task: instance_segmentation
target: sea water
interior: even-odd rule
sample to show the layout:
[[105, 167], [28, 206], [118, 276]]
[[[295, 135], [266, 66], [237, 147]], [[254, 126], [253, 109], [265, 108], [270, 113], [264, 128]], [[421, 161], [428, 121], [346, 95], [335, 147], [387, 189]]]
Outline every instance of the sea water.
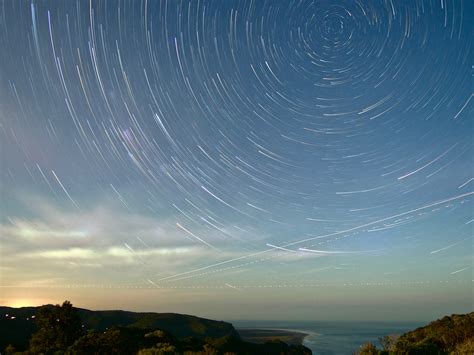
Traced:
[[328, 355], [351, 354], [359, 349], [361, 345], [367, 342], [371, 342], [380, 347], [378, 339], [386, 335], [395, 334], [402, 334], [418, 327], [422, 326], [427, 322], [338, 322], [304, 321], [300, 322], [278, 321], [231, 321], [236, 328], [269, 328], [292, 330], [310, 334], [305, 339], [303, 344], [312, 350], [313, 354], [318, 355]]

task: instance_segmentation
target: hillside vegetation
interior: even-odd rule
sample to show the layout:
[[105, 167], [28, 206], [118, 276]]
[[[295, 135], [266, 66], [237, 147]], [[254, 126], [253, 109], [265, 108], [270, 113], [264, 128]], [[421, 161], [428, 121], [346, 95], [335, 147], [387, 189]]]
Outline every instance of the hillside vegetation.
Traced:
[[432, 322], [426, 326], [415, 329], [400, 336], [389, 336], [379, 339], [384, 349], [379, 349], [370, 343], [363, 345], [357, 353], [363, 355], [389, 355], [393, 354], [400, 355], [445, 355], [449, 354], [456, 355], [470, 355], [474, 354], [474, 312], [464, 315], [456, 315], [446, 316], [441, 319]]
[[[231, 323], [206, 319], [188, 315], [169, 313], [142, 313], [117, 310], [109, 311], [93, 311], [74, 307], [76, 311], [84, 330], [104, 331], [114, 326], [131, 327], [145, 329], [160, 329], [172, 334], [178, 338], [195, 337], [201, 339], [208, 337], [218, 337], [230, 336], [239, 337]], [[54, 305], [46, 305], [41, 307], [24, 307], [20, 308], [0, 307], [0, 349], [4, 349], [7, 345], [11, 344], [19, 349], [26, 349], [30, 338], [37, 328], [37, 323], [35, 319], [39, 309], [54, 309]]]
[[0, 307], [3, 315], [0, 319], [0, 349], [2, 354], [20, 354], [24, 355], [35, 354], [138, 354], [142, 355], [153, 354], [213, 355], [224, 354], [280, 354], [309, 355], [312, 351], [301, 345], [289, 345], [280, 341], [273, 341], [262, 344], [258, 344], [242, 341], [233, 326], [229, 323], [180, 314], [137, 313], [122, 311], [93, 311], [75, 308], [67, 301], [62, 305], [19, 308]]

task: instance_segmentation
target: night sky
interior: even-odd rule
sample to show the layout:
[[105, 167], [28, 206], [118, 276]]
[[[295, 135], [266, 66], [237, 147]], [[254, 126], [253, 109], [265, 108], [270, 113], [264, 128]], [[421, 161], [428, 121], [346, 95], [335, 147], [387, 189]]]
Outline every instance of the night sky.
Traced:
[[61, 302], [66, 298], [81, 307], [183, 312], [226, 319], [429, 319], [446, 314], [472, 311], [474, 162], [473, 157], [472, 43], [473, 3], [467, 0], [355, 0], [339, 1], [319, 0], [73, 1], [32, 1], [0, 0], [0, 140], [1, 144], [0, 275], [0, 304], [17, 306]]

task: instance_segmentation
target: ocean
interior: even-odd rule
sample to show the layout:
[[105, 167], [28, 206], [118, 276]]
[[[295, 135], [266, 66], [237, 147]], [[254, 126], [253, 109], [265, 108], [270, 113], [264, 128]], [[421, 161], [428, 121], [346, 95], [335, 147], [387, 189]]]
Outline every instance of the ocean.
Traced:
[[312, 350], [314, 355], [328, 355], [351, 354], [358, 349], [363, 344], [367, 342], [371, 342], [379, 346], [378, 338], [392, 334], [400, 334], [417, 328], [426, 324], [426, 322], [339, 322], [305, 321], [301, 322], [279, 321], [231, 321], [236, 328], [266, 328], [285, 329], [304, 332], [309, 334], [305, 339], [303, 344]]

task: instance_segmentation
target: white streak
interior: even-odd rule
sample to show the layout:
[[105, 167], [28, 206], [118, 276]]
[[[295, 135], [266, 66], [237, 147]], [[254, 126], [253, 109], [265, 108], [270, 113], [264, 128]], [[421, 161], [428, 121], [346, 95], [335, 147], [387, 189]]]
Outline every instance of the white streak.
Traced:
[[414, 174], [424, 169], [435, 162], [440, 159], [444, 156], [453, 148], [457, 145], [457, 143], [452, 146], [446, 151], [442, 154], [440, 155], [430, 162], [419, 168], [411, 172], [400, 177], [398, 177], [398, 180], [401, 180]]
[[461, 269], [460, 269], [450, 273], [453, 274], [451, 275], [456, 274], [460, 272], [464, 271], [470, 268], [471, 267], [466, 267]]
[[272, 245], [274, 244], [267, 243], [266, 246], [268, 246], [272, 248], [285, 251], [294, 253], [297, 251], [289, 249], [283, 247]]
[[190, 235], [202, 243], [214, 249], [216, 249], [216, 248], [207, 242], [205, 241], [201, 238], [194, 234], [190, 231], [186, 229], [186, 228], [182, 226], [178, 223], [176, 223], [177, 227], [188, 233]]

